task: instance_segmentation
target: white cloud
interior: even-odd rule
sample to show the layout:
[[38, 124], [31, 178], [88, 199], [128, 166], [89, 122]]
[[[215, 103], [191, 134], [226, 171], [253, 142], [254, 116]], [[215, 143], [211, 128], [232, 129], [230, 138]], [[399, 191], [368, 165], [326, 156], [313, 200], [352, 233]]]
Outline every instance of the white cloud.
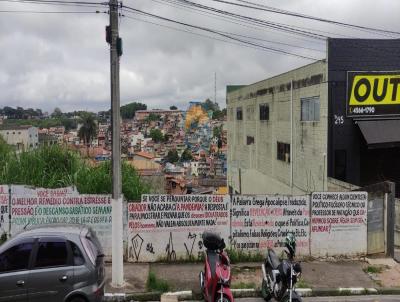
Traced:
[[[20, 106], [41, 108], [50, 112], [58, 105], [63, 111], [84, 109], [97, 111], [108, 108], [110, 100], [109, 69], [109, 48], [105, 41], [104, 27], [108, 24], [108, 14], [63, 15], [0, 14], [0, 43], [2, 50], [0, 57], [0, 106]], [[226, 85], [251, 83], [305, 64], [309, 61], [239, 46], [162, 27], [122, 17], [120, 30], [124, 43], [124, 54], [121, 59], [121, 103], [139, 100], [151, 107], [166, 108], [173, 104], [186, 109], [188, 101], [214, 98], [214, 73], [217, 73], [218, 102], [224, 107]], [[400, 23], [397, 15], [400, 8], [400, 0], [383, 0], [378, 2], [370, 0], [285, 0], [270, 0], [268, 5], [325, 18], [367, 26], [398, 30]], [[325, 43], [312, 41], [275, 31], [255, 29], [226, 22], [194, 12], [160, 4], [160, 1], [137, 0], [123, 2], [127, 5], [170, 18], [194, 24], [250, 36], [324, 50]], [[271, 21], [290, 24], [332, 33], [362, 37], [380, 37], [366, 33], [285, 16], [233, 7], [206, 0], [197, 0], [197, 2]], [[0, 2], [0, 9], [63, 10], [85, 10], [94, 11], [94, 9]], [[321, 58], [325, 54], [279, 45], [273, 47]], [[187, 30], [179, 26], [132, 14], [124, 13], [133, 17]], [[261, 4], [266, 1], [250, 0]], [[211, 34], [197, 31], [205, 36]]]

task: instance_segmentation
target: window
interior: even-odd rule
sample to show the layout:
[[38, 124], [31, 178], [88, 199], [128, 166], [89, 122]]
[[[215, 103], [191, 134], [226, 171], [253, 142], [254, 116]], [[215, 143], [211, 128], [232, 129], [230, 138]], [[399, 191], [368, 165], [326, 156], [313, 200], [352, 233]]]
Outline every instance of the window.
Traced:
[[24, 270], [28, 269], [28, 267], [30, 256], [32, 250], [33, 244], [32, 242], [25, 242], [27, 243], [22, 243], [14, 246], [10, 248], [4, 252], [0, 255], [0, 273], [15, 271]]
[[78, 246], [74, 243], [73, 242], [69, 242], [71, 246], [73, 259], [74, 266], [79, 266], [84, 264], [85, 262], [83, 255], [81, 251]]
[[260, 120], [269, 120], [269, 105], [267, 104], [261, 104], [259, 108], [259, 116]]
[[68, 256], [66, 242], [64, 241], [59, 241], [56, 240], [52, 241], [39, 242], [38, 251], [35, 266], [35, 268], [41, 268], [50, 267], [63, 266], [67, 265]]
[[319, 121], [320, 119], [320, 101], [319, 97], [314, 97], [310, 98], [307, 98], [301, 99], [301, 121]]
[[242, 107], [237, 107], [236, 110], [236, 119], [239, 120], [243, 120], [243, 114]]
[[252, 136], [247, 136], [247, 145], [255, 144], [254, 143], [254, 137]]
[[283, 143], [281, 142], [277, 142], [277, 159], [286, 162], [290, 163], [290, 144]]

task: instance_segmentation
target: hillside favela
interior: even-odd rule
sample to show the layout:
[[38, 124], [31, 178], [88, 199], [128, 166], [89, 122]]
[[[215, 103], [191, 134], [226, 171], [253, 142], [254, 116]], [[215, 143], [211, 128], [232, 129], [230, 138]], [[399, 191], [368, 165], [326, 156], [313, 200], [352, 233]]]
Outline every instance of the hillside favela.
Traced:
[[309, 302], [400, 302], [400, 41], [400, 0], [138, 0], [0, 0], [0, 134], [0, 302]]

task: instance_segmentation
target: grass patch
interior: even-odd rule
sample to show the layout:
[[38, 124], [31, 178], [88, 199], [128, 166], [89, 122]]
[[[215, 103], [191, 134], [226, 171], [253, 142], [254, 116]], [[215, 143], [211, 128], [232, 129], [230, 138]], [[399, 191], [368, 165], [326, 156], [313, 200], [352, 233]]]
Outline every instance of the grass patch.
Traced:
[[7, 235], [8, 234], [5, 233], [1, 234], [0, 239], [0, 245], [4, 243], [7, 239]]
[[240, 282], [236, 283], [233, 283], [231, 286], [231, 288], [236, 289], [256, 289], [256, 286], [254, 282], [247, 283], [245, 282]]
[[296, 283], [296, 288], [311, 288], [311, 287], [307, 282], [307, 281], [302, 278]]
[[382, 273], [385, 267], [383, 266], [376, 266], [370, 265], [363, 269], [365, 273], [377, 274]]
[[157, 278], [156, 274], [152, 271], [150, 271], [147, 279], [146, 286], [146, 287], [148, 291], [159, 292], [163, 293], [169, 291], [171, 287], [170, 286], [166, 280], [161, 279]]
[[248, 251], [249, 252], [244, 252], [243, 250], [239, 250], [231, 248], [230, 249], [226, 249], [226, 251], [230, 259], [231, 263], [236, 264], [234, 263], [247, 262], [261, 262], [265, 259], [264, 258], [263, 254], [259, 252], [254, 252], [252, 253]]

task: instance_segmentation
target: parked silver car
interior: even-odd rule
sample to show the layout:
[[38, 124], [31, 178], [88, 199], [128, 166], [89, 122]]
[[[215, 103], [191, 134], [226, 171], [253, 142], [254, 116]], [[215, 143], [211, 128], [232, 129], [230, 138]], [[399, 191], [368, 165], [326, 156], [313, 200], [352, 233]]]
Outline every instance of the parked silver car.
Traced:
[[58, 302], [94, 302], [101, 301], [104, 293], [105, 274], [103, 251], [95, 234], [89, 227], [82, 225], [44, 225], [27, 230], [20, 233], [0, 246], [0, 301]]

